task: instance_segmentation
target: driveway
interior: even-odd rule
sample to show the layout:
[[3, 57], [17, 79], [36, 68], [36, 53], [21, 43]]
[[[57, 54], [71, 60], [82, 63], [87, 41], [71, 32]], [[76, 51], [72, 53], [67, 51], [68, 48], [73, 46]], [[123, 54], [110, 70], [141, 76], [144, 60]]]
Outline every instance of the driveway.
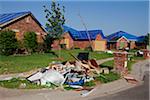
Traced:
[[92, 100], [149, 100], [149, 94], [150, 96], [149, 91], [149, 72], [146, 72], [145, 74], [144, 83], [141, 85], [127, 90], [114, 94], [103, 97], [99, 97]]

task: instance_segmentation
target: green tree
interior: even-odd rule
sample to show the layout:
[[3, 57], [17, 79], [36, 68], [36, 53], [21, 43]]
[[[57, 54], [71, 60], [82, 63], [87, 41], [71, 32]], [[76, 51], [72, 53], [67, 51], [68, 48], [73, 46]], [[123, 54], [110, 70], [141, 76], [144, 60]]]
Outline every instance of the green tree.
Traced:
[[45, 51], [48, 52], [50, 51], [52, 47], [50, 46], [53, 44], [54, 38], [49, 34], [47, 34], [44, 41], [45, 45], [45, 49], [46, 47]]
[[15, 37], [16, 34], [14, 34], [16, 33], [10, 30], [4, 30], [0, 32], [0, 54], [4, 55], [8, 55], [6, 56], [13, 54], [16, 50], [18, 46], [17, 39]]
[[24, 36], [24, 45], [28, 52], [29, 53], [31, 53], [35, 51], [37, 47], [38, 43], [37, 42], [37, 38], [35, 32], [26, 32]]
[[[65, 24], [65, 20], [64, 16], [65, 8], [64, 6], [60, 7], [60, 4], [55, 2], [54, 0], [53, 0], [51, 4], [51, 8], [50, 10], [45, 6], [43, 6], [45, 10], [43, 11], [46, 13], [46, 17], [47, 21], [46, 26], [48, 30], [48, 34], [47, 39], [49, 39], [53, 40], [48, 42], [53, 43], [54, 40], [58, 40], [59, 42], [59, 52], [61, 48], [60, 46], [60, 42], [62, 38], [63, 30], [63, 25]], [[60, 51], [59, 53], [59, 58], [60, 56]]]
[[150, 33], [147, 33], [147, 34], [144, 39], [144, 43], [148, 46], [145, 48], [150, 49]]
[[147, 34], [144, 39], [144, 42], [147, 44], [145, 45], [149, 45], [150, 43], [149, 44], [150, 40], [150, 33], [147, 33]]

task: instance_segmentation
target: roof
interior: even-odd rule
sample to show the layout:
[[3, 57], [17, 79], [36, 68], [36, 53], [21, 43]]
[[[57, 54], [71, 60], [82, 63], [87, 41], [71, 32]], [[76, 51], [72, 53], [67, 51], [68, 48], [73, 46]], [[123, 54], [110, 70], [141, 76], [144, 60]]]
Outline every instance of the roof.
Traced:
[[10, 13], [0, 14], [0, 25], [7, 23], [17, 18], [19, 18], [26, 15], [30, 14], [32, 12], [20, 12], [16, 13]]
[[100, 34], [104, 40], [104, 38], [105, 38], [103, 34], [102, 30], [88, 30], [88, 34], [87, 31], [78, 31], [70, 27], [64, 26], [64, 32], [69, 32], [69, 33], [74, 40], [89, 40], [88, 35], [89, 34], [91, 40], [95, 40], [98, 34]]
[[28, 15], [31, 15], [34, 20], [38, 23], [41, 28], [45, 31], [45, 30], [40, 23], [33, 15], [30, 11], [25, 11], [27, 12], [22, 12], [12, 13], [8, 13], [0, 14], [0, 27], [3, 27], [15, 21]]
[[145, 36], [139, 36], [138, 38], [137, 36], [137, 41], [140, 42], [144, 42], [145, 40]]
[[124, 37], [130, 41], [137, 41], [137, 36], [131, 34], [123, 31], [120, 31], [116, 32], [106, 37], [106, 39], [109, 41], [107, 42], [116, 41], [120, 38], [124, 36]]

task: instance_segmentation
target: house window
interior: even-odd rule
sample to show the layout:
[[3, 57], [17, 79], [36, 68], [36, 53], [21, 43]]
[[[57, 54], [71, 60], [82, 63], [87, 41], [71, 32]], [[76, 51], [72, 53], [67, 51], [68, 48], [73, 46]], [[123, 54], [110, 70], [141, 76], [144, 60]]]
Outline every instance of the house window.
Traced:
[[26, 19], [26, 23], [30, 23], [30, 18], [28, 16]]
[[16, 34], [16, 36], [15, 36], [17, 40], [21, 40], [22, 38], [20, 31], [16, 29], [12, 29], [12, 32], [13, 30]]

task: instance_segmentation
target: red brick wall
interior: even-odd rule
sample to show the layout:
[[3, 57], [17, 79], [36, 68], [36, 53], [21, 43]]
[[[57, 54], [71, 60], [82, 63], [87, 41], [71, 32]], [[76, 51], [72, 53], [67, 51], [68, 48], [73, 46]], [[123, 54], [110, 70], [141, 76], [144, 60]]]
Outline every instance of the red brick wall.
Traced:
[[126, 67], [127, 67], [127, 63], [124, 62], [127, 62], [127, 52], [114, 52], [114, 69], [115, 67], [116, 71], [121, 72], [125, 71]]
[[103, 40], [100, 34], [98, 34], [96, 38], [96, 40], [100, 40], [98, 41]]
[[[73, 48], [77, 48], [84, 49], [89, 46], [90, 46], [90, 44], [89, 40], [85, 40], [81, 41], [82, 40], [75, 41], [73, 40], [69, 33], [64, 33], [63, 36], [65, 39], [69, 39], [69, 48], [67, 49]], [[54, 41], [54, 44], [53, 42], [52, 46], [54, 50], [58, 50], [59, 48], [59, 47], [58, 43], [59, 45], [58, 41]], [[102, 39], [101, 35], [97, 35], [97, 36], [96, 40], [100, 40], [98, 41], [102, 40]], [[91, 43], [93, 47], [94, 46], [93, 41], [92, 39]], [[65, 43], [64, 42], [64, 40], [61, 40], [61, 44]]]
[[[23, 38], [23, 34], [26, 32], [31, 32], [29, 31], [41, 33], [39, 34], [40, 35], [44, 34], [42, 35], [46, 34], [43, 30], [36, 22], [31, 16], [32, 15], [29, 15], [16, 21], [12, 23], [3, 29], [7, 29], [5, 28], [13, 30], [18, 30], [21, 35], [20, 34], [21, 38]], [[38, 40], [40, 43], [42, 40]], [[42, 39], [38, 37], [40, 36], [37, 37], [40, 39]]]
[[[79, 47], [80, 49], [84, 49], [92, 44], [92, 47], [94, 47], [94, 40], [92, 40], [90, 44], [89, 40], [85, 40], [87, 41], [74, 41], [74, 45], [75, 47]], [[98, 34], [95, 40], [99, 41], [103, 40], [100, 34]]]
[[150, 59], [150, 50], [145, 49], [143, 50], [144, 54], [145, 55], [143, 55], [145, 59]]
[[74, 47], [81, 48], [79, 49], [84, 49], [89, 46], [90, 46], [90, 42], [88, 41], [74, 41]]
[[135, 41], [131, 41], [130, 44], [130, 49], [132, 49], [136, 48], [136, 46]]
[[[66, 49], [68, 49], [72, 48], [74, 46], [74, 42], [70, 35], [69, 36], [69, 32], [68, 34], [67, 32], [63, 34], [62, 37], [65, 38], [63, 39], [61, 40], [60, 44], [64, 44], [65, 42], [66, 41], [64, 39], [70, 39], [69, 40], [69, 48]], [[58, 50], [59, 48], [59, 44], [58, 39], [57, 41], [56, 39], [52, 45], [53, 50]]]
[[[69, 48], [68, 49], [72, 48], [74, 46], [74, 42], [72, 38], [69, 33], [64, 33], [63, 36], [65, 39], [69, 39]], [[62, 41], [63, 43], [65, 42], [63, 41]]]

